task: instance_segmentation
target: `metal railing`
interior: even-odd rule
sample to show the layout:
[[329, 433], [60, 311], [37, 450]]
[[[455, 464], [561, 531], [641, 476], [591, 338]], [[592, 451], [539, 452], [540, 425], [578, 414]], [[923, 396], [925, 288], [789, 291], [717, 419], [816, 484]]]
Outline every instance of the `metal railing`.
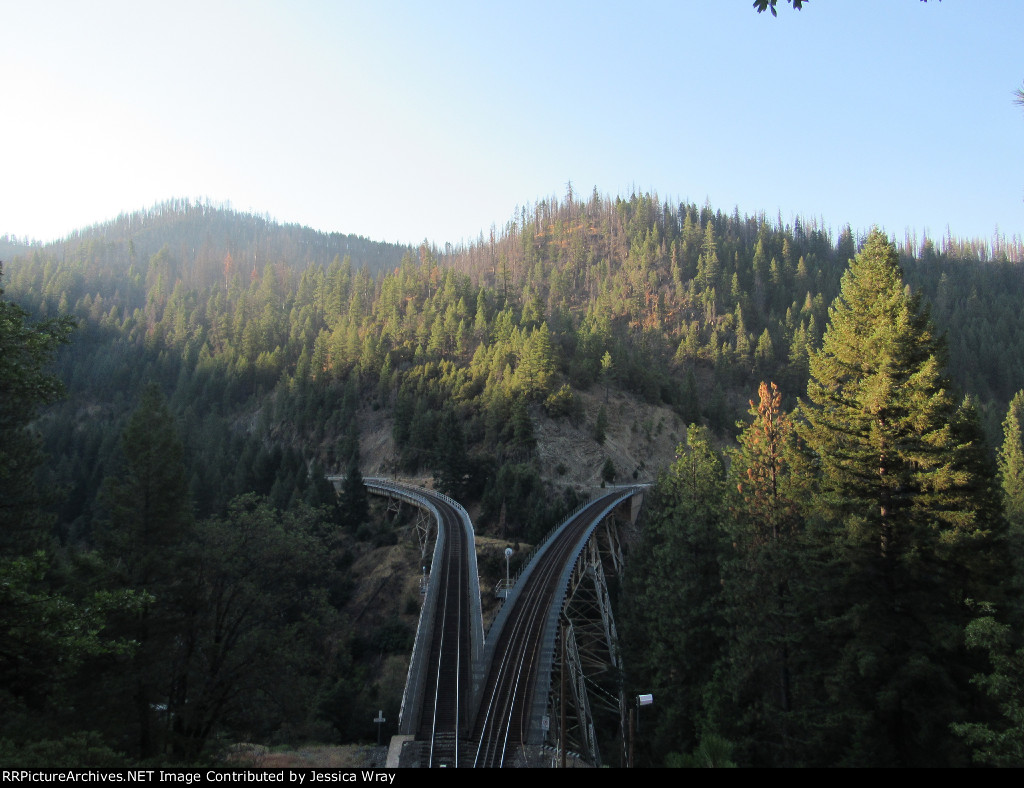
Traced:
[[440, 499], [457, 513], [469, 543], [467, 554], [469, 578], [471, 665], [479, 664], [483, 651], [483, 624], [474, 528], [471, 519], [463, 506], [449, 496], [439, 492], [416, 487], [381, 477], [368, 477], [363, 480], [368, 490], [399, 498], [430, 512], [437, 520], [438, 534], [432, 556], [426, 595], [420, 613], [400, 714], [400, 733], [414, 735], [419, 722], [412, 710], [407, 711], [407, 703], [421, 694], [428, 666], [426, 662], [433, 631], [439, 586], [441, 582], [440, 574], [432, 570], [440, 562], [444, 541], [444, 520], [431, 498]]

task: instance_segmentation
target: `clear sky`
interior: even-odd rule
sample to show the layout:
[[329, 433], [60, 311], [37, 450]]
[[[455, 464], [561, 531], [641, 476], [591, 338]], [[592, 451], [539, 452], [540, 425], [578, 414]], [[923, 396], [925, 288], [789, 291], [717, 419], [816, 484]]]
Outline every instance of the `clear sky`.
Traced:
[[1014, 90], [1024, 85], [1024, 0], [810, 0], [801, 12], [779, 0], [778, 18], [756, 13], [750, 0], [450, 2], [446, 0], [335, 2], [307, 0], [0, 1], [0, 232], [46, 241], [170, 198], [207, 199], [290, 223], [398, 242], [467, 242], [510, 219], [517, 208], [566, 191], [628, 196], [635, 189], [732, 212], [814, 220], [835, 232], [849, 222], [857, 233], [877, 224], [901, 240], [906, 232], [986, 238], [1024, 234], [1024, 109], [1014, 103]]

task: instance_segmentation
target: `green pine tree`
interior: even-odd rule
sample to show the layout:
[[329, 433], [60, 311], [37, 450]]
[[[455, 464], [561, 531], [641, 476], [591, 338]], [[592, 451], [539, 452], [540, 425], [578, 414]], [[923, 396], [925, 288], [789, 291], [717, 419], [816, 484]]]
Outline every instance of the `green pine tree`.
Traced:
[[1010, 403], [1003, 424], [1003, 441], [997, 453], [998, 479], [1007, 530], [1007, 542], [1010, 559], [1013, 565], [1014, 586], [1017, 618], [1021, 618], [1020, 612], [1021, 598], [1024, 594], [1024, 432], [1021, 425], [1024, 420], [1024, 390], [1016, 392]]
[[550, 331], [546, 323], [542, 323], [538, 328], [531, 332], [524, 342], [516, 372], [517, 387], [527, 399], [533, 400], [545, 398], [550, 390], [556, 366]]
[[604, 383], [605, 395], [605, 403], [608, 403], [609, 390], [609, 386], [615, 374], [615, 366], [610, 352], [606, 351], [603, 355], [600, 362], [601, 377]]
[[338, 505], [341, 524], [354, 532], [369, 520], [369, 505], [368, 494], [358, 465], [352, 464], [349, 468], [340, 491]]
[[[68, 341], [73, 327], [71, 318], [59, 318], [34, 325], [27, 323], [27, 311], [0, 297], [0, 763], [6, 768], [32, 763], [51, 765], [57, 752], [72, 764], [80, 756], [85, 766], [88, 756], [76, 751], [75, 745], [86, 736], [64, 737], [69, 708], [68, 694], [79, 677], [75, 673], [87, 659], [114, 653], [124, 657], [131, 652], [132, 643], [107, 638], [104, 628], [111, 612], [124, 614], [136, 609], [138, 601], [119, 589], [112, 592], [62, 588], [57, 578], [62, 574], [52, 553], [42, 549], [49, 544], [49, 519], [42, 508], [45, 497], [35, 484], [34, 475], [44, 457], [36, 437], [27, 430], [40, 408], [63, 393], [62, 382], [44, 369], [58, 347]], [[33, 754], [32, 738], [52, 734], [56, 738], [39, 744], [36, 753], [51, 747], [49, 764], [43, 754]], [[103, 746], [94, 747], [92, 755], [102, 758], [112, 754]]]
[[973, 577], [964, 577], [955, 559], [958, 546], [983, 544], [993, 536], [976, 515], [981, 508], [965, 454], [973, 448], [958, 441], [957, 410], [944, 377], [945, 344], [935, 331], [918, 295], [904, 287], [896, 250], [883, 233], [874, 230], [842, 279], [840, 296], [834, 301], [821, 349], [811, 354], [807, 401], [803, 406], [800, 433], [820, 471], [814, 506], [826, 518], [842, 564], [830, 595], [837, 606], [830, 637], [840, 644], [831, 689], [840, 716], [835, 721], [841, 737], [836, 755], [840, 763], [871, 765], [933, 765], [962, 763], [963, 752], [950, 737], [949, 725], [961, 711], [963, 693], [961, 634], [967, 619], [964, 599], [974, 594]]
[[28, 322], [28, 313], [18, 305], [3, 298], [3, 290], [0, 286], [0, 554], [6, 556], [25, 555], [42, 546], [48, 537], [41, 508], [43, 497], [35, 483], [35, 472], [43, 460], [39, 440], [28, 428], [40, 408], [60, 397], [64, 389], [59, 379], [45, 371], [60, 345], [67, 343], [74, 326], [73, 318], [61, 317], [33, 325]]
[[642, 542], [634, 549], [625, 582], [623, 609], [629, 611], [623, 619], [625, 661], [630, 667], [630, 683], [636, 692], [654, 691], [664, 698], [656, 721], [644, 736], [646, 760], [661, 766], [670, 752], [690, 752], [702, 737], [707, 720], [705, 690], [716, 669], [722, 647], [722, 592], [721, 563], [725, 547], [725, 533], [722, 527], [724, 482], [724, 466], [706, 428], [690, 425], [685, 446], [680, 446], [677, 460], [659, 478], [645, 506]]
[[100, 499], [108, 514], [97, 535], [101, 554], [110, 570], [112, 584], [151, 594], [151, 602], [136, 615], [124, 618], [113, 627], [117, 634], [132, 638], [139, 644], [137, 652], [120, 688], [125, 694], [123, 701], [137, 741], [137, 753], [143, 757], [154, 757], [165, 747], [159, 709], [167, 703], [173, 653], [187, 610], [181, 599], [191, 593], [182, 579], [188, 568], [187, 550], [195, 533], [183, 456], [183, 448], [175, 423], [157, 384], [148, 385], [122, 436], [123, 467], [105, 479]]
[[536, 437], [533, 422], [526, 399], [518, 396], [512, 404], [511, 415], [511, 424], [513, 451], [524, 458], [529, 458], [536, 446]]
[[471, 471], [466, 451], [466, 440], [462, 422], [454, 407], [447, 406], [442, 414], [438, 425], [439, 433], [438, 437], [437, 458], [434, 469], [435, 488], [457, 499], [464, 497], [467, 483]]
[[593, 437], [599, 444], [603, 444], [607, 436], [608, 422], [607, 414], [604, 406], [602, 405], [599, 410], [593, 428]]
[[1011, 531], [1019, 536], [1024, 536], [1024, 432], [1022, 432], [1022, 420], [1024, 420], [1024, 389], [1017, 392], [1010, 402], [1003, 424], [1003, 442], [998, 453], [998, 466], [1005, 512]]
[[1024, 767], [1024, 649], [1019, 635], [1015, 635], [1010, 626], [1000, 623], [991, 615], [985, 615], [969, 623], [965, 633], [969, 648], [987, 650], [992, 668], [992, 673], [976, 675], [973, 680], [998, 704], [1002, 717], [990, 723], [954, 723], [953, 731], [974, 748], [972, 758], [977, 763], [1000, 767]]

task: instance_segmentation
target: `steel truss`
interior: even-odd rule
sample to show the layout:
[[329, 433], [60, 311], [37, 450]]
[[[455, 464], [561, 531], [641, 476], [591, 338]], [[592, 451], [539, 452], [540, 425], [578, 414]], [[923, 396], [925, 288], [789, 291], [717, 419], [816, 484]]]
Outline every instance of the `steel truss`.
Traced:
[[437, 533], [437, 521], [430, 511], [413, 501], [400, 497], [386, 489], [367, 487], [369, 493], [383, 497], [385, 501], [385, 516], [390, 515], [391, 524], [399, 522], [402, 516], [404, 504], [410, 504], [413, 511], [414, 520], [411, 525], [412, 532], [416, 534], [422, 560], [432, 551]]
[[580, 554], [572, 571], [562, 612], [562, 622], [548, 705], [553, 723], [550, 728], [556, 747], [575, 753], [586, 762], [600, 767], [601, 761], [597, 731], [600, 721], [607, 725], [616, 717], [621, 730], [625, 730], [626, 704], [622, 684], [622, 663], [608, 582], [608, 576], [618, 578], [624, 565], [616, 519], [614, 512], [598, 526]]

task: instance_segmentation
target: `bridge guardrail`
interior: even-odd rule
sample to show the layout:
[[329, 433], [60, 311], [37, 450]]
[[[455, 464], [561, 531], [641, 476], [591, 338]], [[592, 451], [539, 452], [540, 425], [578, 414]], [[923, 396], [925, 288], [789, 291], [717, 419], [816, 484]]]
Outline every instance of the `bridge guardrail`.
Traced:
[[[489, 629], [484, 643], [483, 658], [480, 664], [480, 680], [475, 682], [473, 704], [476, 709], [483, 689], [480, 685], [486, 668], [493, 658], [495, 645], [503, 627], [517, 599], [523, 584], [536, 565], [538, 557], [547, 550], [554, 540], [573, 520], [584, 509], [592, 505], [603, 496], [598, 496], [578, 506], [555, 528], [550, 531], [541, 542], [528, 553], [528, 558], [517, 575], [510, 590]], [[643, 488], [640, 484], [627, 487], [608, 505], [595, 522], [595, 526], [605, 518], [607, 514], [624, 500]], [[575, 552], [576, 556], [594, 529], [590, 528]], [[562, 582], [563, 588], [575, 559], [568, 567]], [[550, 674], [550, 658], [548, 660], [547, 676]], [[556, 609], [561, 610], [561, 602]]]
[[420, 696], [425, 678], [427, 652], [431, 637], [441, 575], [432, 571], [442, 555], [444, 534], [443, 519], [435, 505], [430, 500], [430, 495], [439, 498], [456, 511], [468, 538], [470, 548], [468, 552], [471, 614], [471, 664], [478, 665], [483, 649], [483, 625], [475, 540], [475, 530], [465, 508], [451, 497], [439, 492], [423, 490], [388, 479], [379, 477], [368, 477], [363, 479], [367, 488], [397, 497], [431, 512], [437, 521], [439, 537], [435, 542], [425, 600], [421, 610], [400, 713], [400, 734], [414, 734], [420, 722], [411, 711], [407, 714], [407, 700]]
[[560, 576], [558, 590], [549, 608], [534, 694], [530, 724], [528, 731], [528, 743], [539, 744], [544, 740], [540, 721], [546, 712], [546, 703], [550, 687], [559, 617], [561, 614], [570, 577], [582, 551], [596, 529], [615, 508], [639, 491], [640, 486], [631, 486], [610, 502], [594, 520], [593, 524], [579, 539], [572, 553], [572, 559], [566, 563]]

